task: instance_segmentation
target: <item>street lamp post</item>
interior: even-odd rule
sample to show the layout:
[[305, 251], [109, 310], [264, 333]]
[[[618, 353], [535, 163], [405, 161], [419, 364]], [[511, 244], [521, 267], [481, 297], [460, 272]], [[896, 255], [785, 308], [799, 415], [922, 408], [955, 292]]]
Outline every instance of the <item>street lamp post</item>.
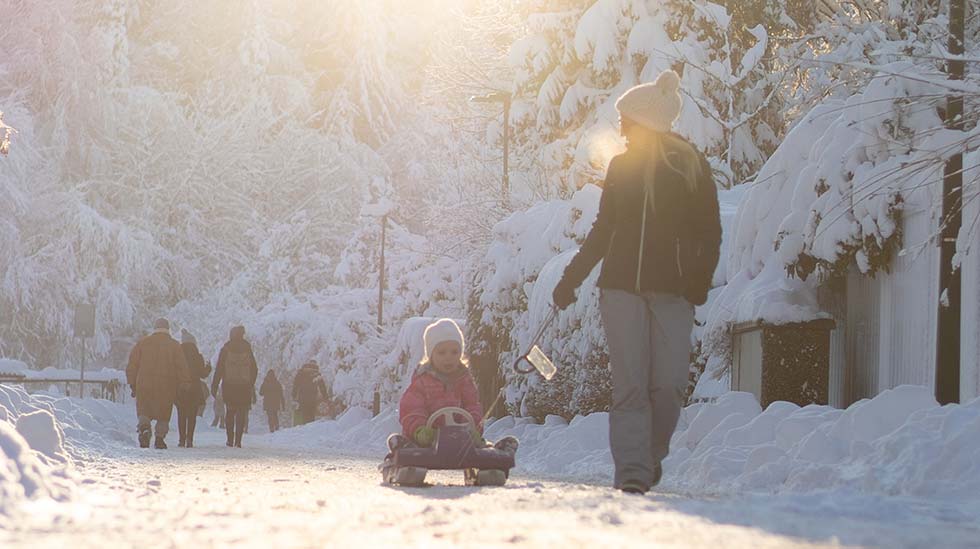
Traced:
[[481, 96], [472, 96], [469, 101], [479, 103], [503, 103], [503, 162], [502, 185], [502, 203], [506, 206], [509, 201], [509, 140], [510, 136], [509, 117], [512, 97], [509, 92], [499, 91]]

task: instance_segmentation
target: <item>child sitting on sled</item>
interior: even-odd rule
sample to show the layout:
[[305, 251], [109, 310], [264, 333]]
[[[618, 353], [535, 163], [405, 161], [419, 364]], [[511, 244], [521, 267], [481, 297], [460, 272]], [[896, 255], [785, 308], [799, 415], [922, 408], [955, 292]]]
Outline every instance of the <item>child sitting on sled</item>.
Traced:
[[[460, 328], [452, 319], [444, 318], [432, 323], [425, 329], [423, 337], [425, 355], [414, 374], [411, 384], [400, 400], [399, 415], [402, 430], [401, 434], [392, 434], [388, 440], [389, 450], [393, 452], [398, 449], [411, 446], [429, 447], [435, 442], [436, 430], [442, 423], [437, 422], [432, 427], [426, 426], [431, 413], [445, 407], [459, 407], [469, 412], [473, 419], [476, 431], [473, 435], [478, 441], [478, 445], [490, 446], [482, 439], [483, 423], [483, 412], [476, 385], [464, 357], [464, 339]], [[517, 449], [518, 442], [516, 438], [507, 436], [498, 441], [493, 447], [514, 454]]]

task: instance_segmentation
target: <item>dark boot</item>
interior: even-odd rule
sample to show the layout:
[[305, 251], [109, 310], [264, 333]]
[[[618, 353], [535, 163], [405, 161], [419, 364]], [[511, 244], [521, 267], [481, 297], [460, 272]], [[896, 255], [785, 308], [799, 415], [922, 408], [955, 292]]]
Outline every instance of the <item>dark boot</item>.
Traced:
[[154, 448], [159, 449], [166, 449], [168, 448], [165, 442], [163, 437], [156, 437], [155, 441]]
[[149, 429], [140, 430], [138, 434], [138, 438], [139, 442], [141, 448], [149, 448], [150, 443], [151, 433]]

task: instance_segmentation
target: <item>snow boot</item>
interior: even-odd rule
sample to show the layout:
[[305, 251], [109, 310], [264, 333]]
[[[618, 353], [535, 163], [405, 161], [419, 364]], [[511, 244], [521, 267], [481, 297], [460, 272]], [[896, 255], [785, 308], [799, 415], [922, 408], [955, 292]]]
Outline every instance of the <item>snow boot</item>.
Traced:
[[503, 470], [495, 469], [491, 469], [481, 470], [473, 468], [464, 469], [464, 481], [467, 486], [501, 486], [505, 484], [508, 477], [508, 472]]
[[178, 446], [179, 447], [183, 448], [186, 444], [184, 439], [182, 437], [179, 441]]
[[387, 484], [396, 484], [402, 486], [409, 486], [416, 487], [424, 485], [427, 469], [418, 467], [387, 467], [384, 472], [384, 479]]
[[497, 441], [493, 446], [496, 449], [503, 451], [512, 455], [516, 454], [519, 444], [518, 438], [511, 436], [505, 436]]
[[164, 440], [164, 438], [160, 437], [156, 437], [154, 447], [156, 449], [166, 449], [168, 448]]
[[147, 430], [140, 430], [138, 434], [138, 438], [139, 442], [141, 448], [149, 448], [151, 435], [150, 430], [146, 429]]

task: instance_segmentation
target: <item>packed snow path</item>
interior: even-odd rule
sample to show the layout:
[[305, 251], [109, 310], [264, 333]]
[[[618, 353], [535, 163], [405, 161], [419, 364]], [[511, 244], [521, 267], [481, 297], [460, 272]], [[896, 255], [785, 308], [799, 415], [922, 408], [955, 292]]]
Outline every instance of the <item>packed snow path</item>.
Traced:
[[642, 497], [621, 494], [606, 487], [514, 476], [503, 488], [472, 488], [463, 486], [461, 473], [440, 472], [429, 476], [434, 486], [423, 488], [394, 488], [380, 485], [376, 459], [326, 450], [314, 452], [269, 446], [265, 436], [246, 436], [244, 449], [225, 448], [221, 432], [209, 430], [199, 434], [196, 448], [166, 450], [114, 449], [113, 454], [79, 465], [86, 482], [73, 504], [59, 505], [35, 503], [28, 520], [13, 531], [0, 532], [0, 547], [213, 546], [297, 547], [314, 546], [458, 546], [481, 545], [562, 546], [765, 547], [934, 547], [938, 535], [944, 547], [973, 546], [980, 537], [979, 528], [966, 524], [955, 508], [917, 508], [907, 502], [878, 499], [874, 510], [856, 501], [849, 505], [813, 498], [695, 499], [658, 492]]

